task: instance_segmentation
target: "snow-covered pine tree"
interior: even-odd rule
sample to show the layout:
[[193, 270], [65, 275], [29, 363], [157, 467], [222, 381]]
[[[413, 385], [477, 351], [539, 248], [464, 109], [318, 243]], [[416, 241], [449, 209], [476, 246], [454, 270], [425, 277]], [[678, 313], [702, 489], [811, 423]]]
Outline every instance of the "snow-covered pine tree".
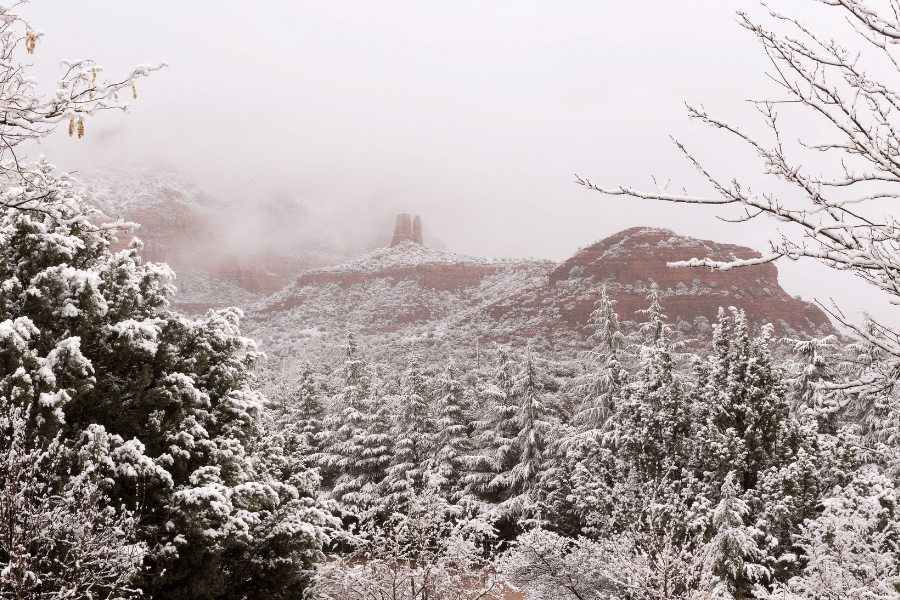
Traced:
[[310, 363], [306, 361], [298, 370], [297, 377], [292, 392], [291, 400], [293, 416], [292, 420], [294, 430], [300, 438], [302, 446], [306, 448], [307, 454], [317, 453], [320, 449], [321, 434], [324, 426], [325, 410], [321, 391]]
[[520, 433], [517, 421], [519, 408], [516, 385], [519, 369], [506, 347], [497, 346], [498, 363], [490, 383], [484, 387], [480, 395], [486, 403], [482, 419], [475, 424], [478, 451], [472, 458], [472, 471], [466, 478], [466, 489], [468, 494], [493, 502], [502, 500], [505, 491], [497, 478], [500, 473], [508, 473], [515, 465], [517, 460], [516, 439]]
[[310, 457], [311, 462], [317, 466], [323, 478], [323, 487], [333, 490], [339, 477], [347, 475], [348, 462], [354, 450], [354, 440], [365, 426], [363, 410], [363, 403], [369, 392], [370, 382], [369, 368], [359, 355], [359, 349], [354, 332], [348, 328], [346, 342], [343, 348], [344, 362], [341, 372], [341, 391], [330, 398], [329, 412], [324, 421], [324, 427], [317, 440], [321, 448], [320, 452]]
[[721, 488], [721, 499], [713, 514], [712, 522], [715, 533], [713, 539], [704, 547], [704, 570], [711, 575], [714, 586], [715, 597], [724, 599], [731, 598], [738, 600], [754, 597], [751, 592], [756, 582], [766, 578], [769, 574], [769, 570], [760, 563], [766, 555], [758, 546], [757, 538], [762, 537], [762, 532], [747, 526], [744, 521], [750, 511], [747, 504], [738, 497], [742, 490], [735, 480], [735, 474], [732, 472], [727, 474]]
[[[841, 406], [842, 396], [826, 388], [821, 384], [834, 382], [838, 377], [836, 350], [838, 343], [836, 336], [831, 335], [821, 338], [814, 338], [801, 340], [793, 339], [785, 339], [793, 348], [794, 360], [786, 366], [793, 373], [791, 395], [792, 407], [796, 410], [812, 411], [821, 417], [834, 414]], [[820, 419], [820, 424], [825, 424], [824, 420]]]
[[649, 319], [640, 328], [646, 338], [641, 348], [637, 371], [623, 389], [615, 419], [615, 427], [606, 438], [616, 451], [617, 458], [623, 469], [623, 476], [641, 482], [683, 479], [688, 461], [690, 439], [691, 417], [685, 387], [677, 371], [671, 330], [660, 311], [658, 291], [654, 289], [649, 298], [651, 302], [650, 308], [645, 311]]
[[545, 525], [575, 536], [592, 529], [594, 524], [609, 517], [616, 502], [614, 488], [615, 459], [610, 447], [602, 445], [603, 437], [614, 429], [619, 400], [630, 376], [622, 359], [627, 339], [622, 330], [614, 308], [616, 301], [609, 298], [604, 285], [599, 299], [586, 327], [592, 333], [588, 340], [593, 346], [587, 357], [588, 374], [579, 380], [576, 388], [583, 398], [572, 419], [572, 425], [556, 424], [544, 471], [540, 478], [539, 504], [538, 510], [545, 520]]
[[436, 403], [436, 431], [431, 444], [433, 453], [428, 463], [428, 469], [433, 473], [434, 483], [443, 495], [452, 501], [457, 499], [462, 495], [464, 478], [470, 466], [473, 443], [470, 436], [472, 423], [471, 409], [467, 392], [459, 378], [459, 372], [451, 359], [444, 370], [437, 378], [435, 391]]
[[534, 353], [528, 348], [515, 385], [516, 394], [519, 404], [516, 419], [517, 434], [513, 446], [516, 458], [515, 463], [509, 471], [500, 473], [495, 488], [505, 490], [504, 511], [514, 514], [521, 515], [534, 505], [536, 499], [530, 494], [543, 469], [545, 460], [544, 454], [548, 444], [547, 435], [551, 427], [544, 405], [541, 380], [542, 376]]
[[277, 463], [286, 478], [295, 473], [301, 473], [314, 464], [313, 458], [319, 451], [325, 411], [321, 395], [310, 364], [306, 362], [298, 368], [296, 376], [287, 381], [284, 376], [272, 390], [266, 390], [270, 398], [266, 405], [267, 409], [262, 416], [267, 425], [266, 448], [276, 452], [279, 456]]
[[605, 286], [603, 286], [600, 299], [591, 315], [586, 328], [592, 332], [588, 341], [594, 345], [590, 353], [590, 371], [581, 386], [584, 396], [582, 403], [573, 419], [582, 434], [601, 435], [609, 425], [609, 421], [616, 408], [614, 404], [615, 399], [622, 387], [627, 381], [627, 372], [622, 364], [620, 355], [626, 341], [614, 309], [616, 301], [609, 298]]
[[417, 489], [421, 489], [425, 482], [426, 463], [432, 452], [431, 444], [436, 432], [429, 382], [422, 369], [418, 355], [409, 358], [407, 369], [403, 375], [401, 392], [397, 399], [398, 406], [393, 427], [394, 453], [384, 483], [385, 493], [393, 496], [394, 501], [402, 502], [407, 495], [406, 487], [410, 483]]
[[380, 486], [390, 459], [391, 450], [389, 421], [386, 404], [380, 397], [369, 366], [360, 355], [355, 334], [348, 329], [347, 341], [344, 347], [345, 360], [343, 369], [344, 385], [332, 402], [335, 412], [328, 421], [329, 446], [314, 459], [335, 477], [331, 494], [344, 508], [356, 513], [362, 513], [376, 507], [380, 500]]

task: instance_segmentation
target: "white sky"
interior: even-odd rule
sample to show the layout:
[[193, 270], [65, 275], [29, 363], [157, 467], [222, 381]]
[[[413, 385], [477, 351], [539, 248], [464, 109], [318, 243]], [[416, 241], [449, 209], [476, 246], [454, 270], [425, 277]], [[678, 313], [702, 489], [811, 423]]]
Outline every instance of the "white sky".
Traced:
[[[679, 233], [764, 249], [774, 224], [730, 225], [715, 219], [715, 211], [606, 198], [571, 183], [575, 172], [600, 183], [652, 187], [651, 175], [699, 191], [697, 175], [678, 155], [667, 135], [681, 138], [727, 180], [736, 174], [752, 183], [762, 182], [754, 155], [687, 118], [683, 102], [702, 103], [710, 110], [752, 127], [758, 121], [746, 100], [772, 94], [764, 53], [752, 37], [735, 22], [735, 9], [760, 14], [759, 6], [750, 0], [639, 0], [467, 1], [233, 1], [38, 0], [19, 11], [46, 34], [33, 57], [43, 85], [50, 90], [60, 58], [90, 57], [98, 61], [112, 78], [139, 63], [167, 60], [171, 66], [141, 83], [130, 115], [108, 113], [88, 120], [85, 140], [70, 139], [62, 132], [44, 141], [42, 151], [65, 170], [118, 161], [162, 161], [190, 175], [205, 191], [251, 204], [275, 197], [348, 216], [377, 213], [389, 224], [399, 210], [421, 215], [427, 229], [454, 251], [483, 256], [530, 256], [563, 260], [581, 247], [630, 226], [666, 226]], [[890, 321], [897, 315], [849, 277], [830, 276], [822, 266], [779, 263], [784, 288], [807, 299], [835, 297], [850, 314], [865, 303]], [[777, 6], [785, 11], [804, 10], [810, 0], [785, 0]]]

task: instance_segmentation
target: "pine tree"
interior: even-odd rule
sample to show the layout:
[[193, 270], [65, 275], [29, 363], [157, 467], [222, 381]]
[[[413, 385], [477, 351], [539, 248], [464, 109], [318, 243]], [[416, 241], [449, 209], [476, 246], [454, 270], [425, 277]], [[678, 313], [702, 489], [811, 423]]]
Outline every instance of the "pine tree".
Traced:
[[389, 419], [386, 407], [377, 394], [377, 389], [372, 380], [369, 367], [360, 356], [355, 335], [349, 330], [345, 347], [344, 386], [333, 402], [339, 411], [329, 422], [331, 434], [330, 445], [316, 460], [335, 476], [331, 496], [347, 509], [359, 513], [375, 508], [379, 500], [379, 487], [389, 462], [391, 453]]
[[592, 333], [588, 341], [594, 345], [590, 354], [590, 373], [581, 387], [585, 396], [574, 418], [574, 422], [582, 432], [591, 435], [602, 435], [610, 425], [610, 418], [616, 410], [615, 399], [627, 381], [627, 373], [622, 363], [620, 354], [626, 342], [614, 308], [616, 301], [609, 299], [605, 285], [596, 309], [592, 313], [587, 326]]
[[292, 394], [292, 401], [294, 417], [295, 429], [301, 438], [301, 442], [310, 454], [320, 451], [321, 435], [324, 425], [325, 409], [319, 387], [314, 377], [312, 367], [308, 361], [300, 367]]
[[307, 362], [298, 369], [296, 377], [289, 382], [281, 380], [269, 394], [268, 410], [264, 412], [263, 419], [267, 422], [269, 433], [269, 446], [276, 445], [285, 457], [277, 462], [285, 477], [304, 471], [307, 467], [315, 465], [314, 458], [320, 450], [325, 412], [320, 392], [312, 371], [311, 365]]
[[681, 479], [687, 466], [691, 419], [687, 395], [676, 368], [674, 347], [671, 341], [672, 332], [660, 311], [658, 294], [655, 289], [650, 297], [651, 305], [645, 312], [649, 318], [641, 329], [645, 336], [636, 372], [622, 391], [622, 397], [615, 417], [616, 427], [606, 439], [615, 449], [625, 475], [641, 482]]
[[437, 380], [436, 397], [436, 433], [432, 441], [433, 454], [428, 463], [428, 467], [434, 475], [434, 483], [444, 496], [455, 501], [462, 494], [463, 480], [471, 461], [470, 455], [473, 445], [470, 436], [471, 419], [469, 402], [466, 391], [459, 379], [459, 373], [451, 359]]
[[543, 469], [548, 441], [546, 437], [550, 428], [542, 398], [541, 383], [541, 374], [535, 357], [529, 348], [515, 387], [519, 403], [516, 421], [517, 435], [513, 446], [517, 460], [510, 470], [499, 475], [503, 480], [496, 487], [505, 489], [507, 509], [520, 514], [536, 501], [530, 494]]
[[402, 380], [402, 390], [397, 400], [399, 406], [393, 428], [393, 434], [395, 449], [385, 482], [385, 491], [393, 497], [394, 501], [402, 502], [406, 495], [407, 484], [411, 483], [416, 489], [421, 489], [425, 482], [426, 463], [432, 452], [431, 445], [436, 431], [428, 382], [422, 370], [418, 357], [412, 356]]
[[712, 522], [715, 533], [714, 537], [705, 547], [704, 567], [713, 578], [720, 597], [740, 599], [750, 597], [754, 583], [766, 577], [769, 573], [767, 569], [758, 563], [765, 556], [753, 538], [759, 533], [746, 526], [744, 520], [749, 512], [747, 504], [739, 498], [740, 486], [736, 483], [734, 473], [728, 473], [721, 488], [721, 499], [714, 512]]
[[519, 410], [516, 383], [519, 376], [517, 364], [513, 361], [507, 348], [498, 345], [498, 364], [493, 374], [492, 382], [485, 387], [481, 395], [487, 405], [483, 419], [476, 424], [478, 449], [478, 454], [472, 458], [472, 472], [466, 478], [467, 493], [491, 501], [501, 501], [504, 490], [497, 479], [498, 473], [508, 473], [517, 463], [516, 439], [519, 434], [517, 419]]

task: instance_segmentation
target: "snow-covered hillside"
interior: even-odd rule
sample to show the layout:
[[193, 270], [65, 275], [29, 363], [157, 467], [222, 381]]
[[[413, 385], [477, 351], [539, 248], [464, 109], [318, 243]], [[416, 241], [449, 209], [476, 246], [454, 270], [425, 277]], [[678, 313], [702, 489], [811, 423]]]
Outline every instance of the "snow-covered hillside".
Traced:
[[[424, 353], [447, 356], [452, 353], [459, 360], [475, 357], [477, 340], [508, 339], [521, 333], [521, 323], [497, 324], [483, 312], [486, 307], [511, 294], [546, 283], [546, 274], [556, 265], [551, 261], [482, 259], [444, 252], [411, 244], [393, 248], [379, 249], [347, 264], [313, 273], [366, 273], [372, 277], [366, 282], [348, 285], [337, 282], [305, 285], [294, 284], [246, 308], [245, 333], [256, 340], [269, 357], [272, 366], [303, 359], [329, 364], [345, 339], [348, 326], [359, 333], [362, 344], [384, 363], [403, 360], [400, 350], [419, 349]], [[395, 269], [430, 265], [491, 266], [498, 269], [482, 277], [477, 285], [448, 289], [428, 287], [415, 277], [399, 278], [392, 275]]]
[[92, 202], [109, 216], [130, 215], [155, 208], [162, 202], [168, 202], [180, 205], [191, 212], [202, 213], [221, 207], [222, 203], [214, 198], [202, 192], [188, 177], [181, 173], [153, 168], [136, 168], [125, 171], [113, 169], [97, 169], [81, 171], [76, 175], [76, 187], [83, 188]]

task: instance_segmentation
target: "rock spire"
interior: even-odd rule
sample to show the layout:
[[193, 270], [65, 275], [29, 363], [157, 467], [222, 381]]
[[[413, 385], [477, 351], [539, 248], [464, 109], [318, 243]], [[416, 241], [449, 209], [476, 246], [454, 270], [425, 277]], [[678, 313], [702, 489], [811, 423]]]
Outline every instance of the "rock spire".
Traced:
[[391, 248], [406, 241], [410, 241], [420, 245], [424, 245], [423, 240], [421, 221], [420, 216], [415, 216], [414, 222], [408, 213], [402, 213], [397, 216], [394, 234], [391, 244]]
[[420, 245], [424, 245], [423, 238], [421, 222], [420, 218], [417, 214], [414, 219], [412, 228], [413, 234], [413, 242]]

